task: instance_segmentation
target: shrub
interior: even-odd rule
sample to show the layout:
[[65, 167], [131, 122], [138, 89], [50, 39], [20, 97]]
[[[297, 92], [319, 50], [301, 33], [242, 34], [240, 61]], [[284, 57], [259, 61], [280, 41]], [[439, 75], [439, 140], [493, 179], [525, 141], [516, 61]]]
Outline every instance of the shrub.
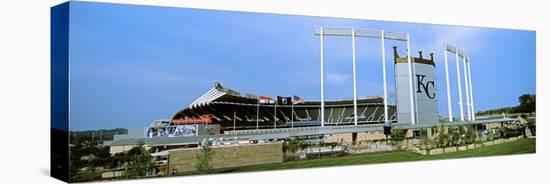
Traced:
[[392, 130], [391, 139], [391, 140], [396, 141], [401, 141], [405, 139], [406, 133], [407, 130], [405, 129], [395, 128]]
[[445, 132], [445, 128], [444, 123], [441, 123], [439, 127], [437, 139], [436, 138], [437, 146], [439, 147], [443, 147], [447, 144], [449, 137], [449, 135]]
[[213, 172], [213, 168], [211, 164], [211, 161], [213, 157], [214, 153], [211, 147], [211, 142], [209, 141], [204, 141], [201, 147], [201, 148], [200, 152], [195, 155], [196, 160], [197, 158], [197, 163], [195, 167], [200, 174], [206, 174], [211, 173]]
[[475, 142], [477, 136], [477, 132], [470, 126], [468, 127], [467, 128], [466, 133], [464, 139], [465, 137], [465, 141], [467, 144], [471, 144]]
[[131, 149], [125, 154], [126, 158], [127, 161], [128, 159], [128, 170], [126, 174], [127, 177], [134, 177], [145, 176], [150, 170], [154, 168], [154, 162], [152, 156], [151, 156], [149, 151], [144, 147], [144, 142], [140, 141], [137, 146]]

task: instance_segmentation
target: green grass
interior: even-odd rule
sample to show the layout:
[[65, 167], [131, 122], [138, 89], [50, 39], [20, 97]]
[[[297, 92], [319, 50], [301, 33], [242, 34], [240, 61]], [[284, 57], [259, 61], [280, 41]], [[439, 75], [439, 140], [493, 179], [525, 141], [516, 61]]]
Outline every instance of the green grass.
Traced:
[[536, 139], [521, 139], [517, 141], [488, 146], [484, 146], [476, 149], [436, 155], [421, 155], [411, 152], [406, 151], [378, 153], [352, 155], [343, 157], [330, 157], [326, 158], [300, 161], [287, 162], [274, 164], [249, 166], [234, 168], [223, 171], [226, 172], [235, 172], [258, 171], [276, 170], [283, 169], [308, 168], [317, 167], [338, 166], [364, 164], [371, 164], [408, 161], [429, 160], [461, 158], [473, 157], [492, 156], [531, 153], [536, 153]]

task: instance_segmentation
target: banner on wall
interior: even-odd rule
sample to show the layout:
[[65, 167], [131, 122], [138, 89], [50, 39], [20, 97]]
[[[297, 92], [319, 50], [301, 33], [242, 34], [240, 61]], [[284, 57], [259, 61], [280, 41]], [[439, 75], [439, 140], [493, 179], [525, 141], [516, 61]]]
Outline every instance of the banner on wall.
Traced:
[[158, 127], [149, 127], [146, 132], [146, 137], [150, 138], [157, 137], [172, 137], [189, 136], [193, 136], [197, 135], [197, 125], [180, 125], [176, 126]]

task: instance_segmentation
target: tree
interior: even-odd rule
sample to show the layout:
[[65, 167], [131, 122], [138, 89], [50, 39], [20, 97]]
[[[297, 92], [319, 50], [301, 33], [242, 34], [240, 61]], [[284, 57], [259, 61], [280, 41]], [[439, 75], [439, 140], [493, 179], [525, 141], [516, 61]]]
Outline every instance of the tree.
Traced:
[[126, 175], [128, 177], [133, 177], [146, 176], [146, 174], [154, 168], [154, 161], [149, 151], [145, 148], [144, 143], [143, 141], [139, 141], [137, 146], [129, 150], [126, 154], [126, 158], [128, 161], [128, 169]]
[[[401, 141], [405, 140], [406, 136], [407, 129], [393, 128], [392, 132], [391, 133], [391, 144], [395, 146], [399, 144]], [[397, 149], [401, 149], [401, 146], [397, 146]]]
[[297, 152], [300, 147], [300, 141], [295, 139], [292, 139], [287, 142], [287, 146], [286, 151], [290, 151], [288, 152], [293, 153]]
[[477, 132], [470, 126], [468, 126], [466, 131], [465, 138], [466, 143], [469, 144], [474, 143], [477, 136]]
[[437, 139], [437, 146], [440, 147], [444, 147], [448, 142], [449, 136], [445, 131], [445, 127], [443, 121], [440, 125], [438, 134]]
[[285, 153], [285, 159], [290, 160], [296, 159], [294, 154], [300, 149], [300, 141], [296, 139], [291, 139], [287, 141], [283, 145], [283, 153]]
[[522, 94], [518, 99], [518, 100], [520, 104], [518, 107], [518, 112], [526, 112], [524, 113], [531, 112], [535, 112], [536, 110], [536, 95], [526, 94]]
[[505, 126], [504, 128], [501, 124], [501, 127], [498, 128], [498, 137], [502, 139], [503, 138], [505, 138]]
[[195, 166], [197, 170], [200, 174], [208, 174], [213, 172], [213, 168], [211, 164], [211, 163], [214, 153], [211, 147], [211, 142], [209, 141], [204, 141], [201, 147], [200, 152], [195, 155], [196, 160], [197, 158], [197, 163]]
[[109, 147], [100, 147], [102, 148], [97, 148], [97, 152], [93, 154], [96, 158], [96, 159], [91, 160], [90, 164], [95, 168], [96, 167], [101, 167], [101, 166], [105, 167], [109, 167], [112, 161], [112, 157], [110, 153], [109, 152]]
[[126, 157], [126, 152], [120, 152], [115, 154], [110, 158], [112, 158], [111, 160], [110, 167], [112, 168], [116, 168], [122, 166], [123, 164], [128, 162], [127, 155]]
[[428, 136], [428, 132], [427, 129], [421, 129], [420, 131], [421, 143], [420, 141], [421, 145], [422, 150], [423, 149], [427, 149], [431, 147], [431, 141]]
[[331, 152], [334, 152], [334, 148], [338, 146], [340, 144], [337, 142], [333, 142], [329, 143], [329, 144], [331, 148]]
[[407, 131], [406, 129], [394, 128], [391, 135], [391, 139], [396, 141], [400, 141], [405, 139], [405, 132]]
[[449, 146], [454, 146], [458, 145], [459, 140], [460, 138], [460, 134], [456, 127], [448, 127], [449, 142]]
[[436, 126], [438, 125], [434, 125], [431, 127], [432, 135], [432, 136], [436, 136], [434, 135], [437, 134], [438, 127]]
[[536, 134], [536, 125], [534, 120], [530, 121], [528, 119], [527, 127], [531, 132], [531, 133], [534, 137]]
[[459, 144], [464, 144], [464, 141], [463, 136], [465, 136], [466, 132], [465, 128], [463, 127], [465, 126], [458, 126], [458, 132], [460, 136], [460, 139]]
[[529, 113], [536, 112], [536, 94], [524, 94], [518, 97], [519, 106], [505, 107], [504, 107], [497, 109], [493, 109], [484, 111], [480, 111], [475, 114], [480, 115], [492, 115], [496, 114], [499, 115], [503, 113]]

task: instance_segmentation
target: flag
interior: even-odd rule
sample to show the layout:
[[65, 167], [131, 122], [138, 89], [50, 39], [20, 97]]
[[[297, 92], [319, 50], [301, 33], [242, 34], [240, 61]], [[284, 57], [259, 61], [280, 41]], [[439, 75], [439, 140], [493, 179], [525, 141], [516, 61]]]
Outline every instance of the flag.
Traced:
[[269, 104], [274, 103], [273, 99], [271, 97], [265, 96], [259, 96], [259, 98], [258, 99], [260, 104]]
[[300, 104], [304, 104], [305, 102], [303, 99], [297, 96], [293, 95], [292, 99], [292, 103], [293, 105]]
[[283, 105], [290, 105], [292, 104], [292, 100], [291, 97], [287, 97], [277, 96], [277, 103]]

